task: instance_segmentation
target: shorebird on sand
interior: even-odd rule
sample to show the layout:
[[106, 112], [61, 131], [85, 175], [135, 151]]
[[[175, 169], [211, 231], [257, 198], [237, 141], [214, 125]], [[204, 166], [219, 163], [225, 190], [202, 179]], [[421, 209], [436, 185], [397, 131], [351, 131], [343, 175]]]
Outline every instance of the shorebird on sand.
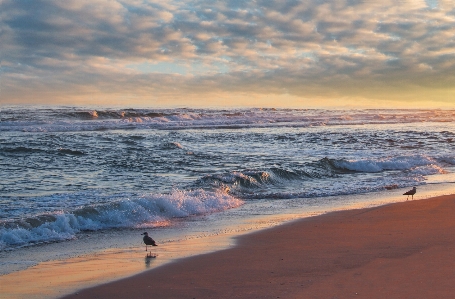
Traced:
[[144, 235], [143, 240], [146, 245], [146, 252], [147, 250], [147, 246], [149, 245], [154, 246], [158, 246], [153, 239], [150, 236], [149, 237], [147, 232], [145, 232], [142, 234], [140, 235]]
[[407, 195], [407, 201], [410, 194], [412, 197], [413, 200], [413, 195], [416, 194], [416, 187], [412, 187], [414, 188], [404, 193], [403, 195]]

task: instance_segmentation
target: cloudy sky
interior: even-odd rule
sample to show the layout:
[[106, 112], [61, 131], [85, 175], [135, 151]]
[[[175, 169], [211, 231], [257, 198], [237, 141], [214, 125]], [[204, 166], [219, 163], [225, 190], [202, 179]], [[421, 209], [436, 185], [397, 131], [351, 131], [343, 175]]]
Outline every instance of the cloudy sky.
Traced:
[[291, 0], [284, 1], [256, 0], [63, 0], [0, 0], [0, 104], [74, 104], [162, 106], [212, 106], [365, 107], [428, 107], [455, 108], [455, 2], [451, 0]]

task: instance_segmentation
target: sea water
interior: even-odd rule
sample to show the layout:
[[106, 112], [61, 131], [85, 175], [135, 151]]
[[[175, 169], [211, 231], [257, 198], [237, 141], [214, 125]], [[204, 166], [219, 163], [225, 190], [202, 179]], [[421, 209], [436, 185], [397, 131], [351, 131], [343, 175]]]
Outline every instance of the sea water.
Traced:
[[141, 244], [141, 231], [147, 230], [158, 242], [168, 242], [236, 229], [235, 224], [259, 215], [284, 215], [296, 210], [300, 213], [325, 212], [347, 206], [356, 200], [366, 206], [377, 201], [378, 195], [396, 191], [400, 195], [410, 187], [417, 186], [418, 192], [430, 184], [442, 185], [454, 182], [455, 158], [455, 110], [320, 110], [286, 109], [134, 109], [79, 107], [14, 107], [0, 107], [0, 275], [29, 267], [39, 262], [97, 250]]

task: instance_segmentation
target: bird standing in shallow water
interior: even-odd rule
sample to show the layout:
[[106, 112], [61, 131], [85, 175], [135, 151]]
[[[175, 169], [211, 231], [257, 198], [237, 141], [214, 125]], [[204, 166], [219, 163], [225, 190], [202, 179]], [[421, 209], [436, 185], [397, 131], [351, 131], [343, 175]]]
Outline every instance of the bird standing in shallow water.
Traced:
[[142, 234], [140, 235], [144, 235], [143, 240], [146, 245], [146, 252], [147, 250], [147, 246], [149, 245], [154, 246], [158, 246], [154, 240], [150, 237], [150, 235], [149, 237], [147, 232], [145, 232]]
[[404, 193], [403, 195], [407, 195], [407, 201], [410, 194], [412, 197], [413, 200], [413, 196], [416, 192], [416, 187], [412, 187], [414, 188]]

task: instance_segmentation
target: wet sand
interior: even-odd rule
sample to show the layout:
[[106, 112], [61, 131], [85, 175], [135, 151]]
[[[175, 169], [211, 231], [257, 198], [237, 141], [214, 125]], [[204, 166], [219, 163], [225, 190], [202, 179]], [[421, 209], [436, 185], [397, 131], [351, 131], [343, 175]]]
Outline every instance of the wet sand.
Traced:
[[320, 216], [303, 219], [254, 233], [237, 237], [238, 245], [229, 249], [181, 260], [125, 279], [83, 290], [64, 298], [259, 298], [453, 298], [455, 294], [455, 195], [450, 195], [415, 201], [408, 201], [372, 208], [334, 212]]
[[[224, 249], [230, 246], [233, 241], [227, 236], [219, 236], [202, 240], [194, 239], [183, 240], [162, 245], [153, 253], [158, 254], [157, 258], [147, 258], [144, 246], [137, 247], [108, 249], [71, 258], [59, 259], [41, 263], [25, 270], [13, 272], [6, 275], [0, 276], [0, 298], [17, 299], [27, 298], [42, 299], [57, 298], [74, 292], [79, 289], [99, 285], [133, 275], [169, 262], [181, 258]], [[186, 250], [182, 254], [182, 245]]]

